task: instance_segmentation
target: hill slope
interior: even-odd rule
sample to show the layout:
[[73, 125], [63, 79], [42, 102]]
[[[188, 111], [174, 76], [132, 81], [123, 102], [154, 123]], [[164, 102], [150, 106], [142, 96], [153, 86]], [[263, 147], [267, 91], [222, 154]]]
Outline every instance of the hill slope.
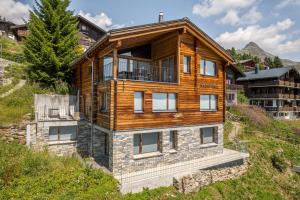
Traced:
[[[275, 56], [268, 52], [267, 52], [260, 47], [255, 43], [253, 42], [249, 42], [244, 48], [240, 50], [237, 50], [237, 52], [243, 54], [243, 53], [253, 55], [251, 56], [256, 56], [262, 60], [263, 61], [265, 57], [269, 57], [273, 59]], [[300, 63], [298, 62], [293, 61], [288, 59], [281, 59], [282, 62], [284, 66], [293, 66], [300, 67]]]

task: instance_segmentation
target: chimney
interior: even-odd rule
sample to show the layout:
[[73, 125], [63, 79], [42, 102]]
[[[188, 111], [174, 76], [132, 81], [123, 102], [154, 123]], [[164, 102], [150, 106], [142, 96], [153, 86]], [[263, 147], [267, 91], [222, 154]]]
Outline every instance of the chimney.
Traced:
[[165, 13], [161, 12], [159, 14], [159, 23], [162, 22], [163, 22], [163, 18], [164, 14]]
[[255, 66], [255, 74], [258, 74], [259, 70], [259, 65], [257, 63]]

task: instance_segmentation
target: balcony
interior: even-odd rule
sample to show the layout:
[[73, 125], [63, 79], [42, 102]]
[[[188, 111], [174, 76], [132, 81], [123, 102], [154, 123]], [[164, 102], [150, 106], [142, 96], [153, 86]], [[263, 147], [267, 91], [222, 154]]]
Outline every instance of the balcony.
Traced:
[[226, 84], [226, 89], [229, 90], [233, 90], [244, 91], [244, 86], [243, 85], [231, 84]]
[[293, 112], [298, 111], [300, 111], [300, 107], [282, 106], [284, 107], [265, 107], [265, 110], [268, 111], [284, 112], [285, 111], [295, 111]]
[[[118, 58], [117, 75], [118, 80], [130, 80], [150, 82], [176, 83], [175, 67], [174, 63], [175, 63], [174, 57], [172, 57], [162, 61], [160, 66], [157, 62], [153, 62], [152, 60], [148, 59], [135, 58], [126, 56], [121, 56]], [[111, 80], [113, 76], [113, 62], [109, 62], [111, 63], [104, 64], [103, 68], [104, 74], [104, 80]]]
[[267, 98], [282, 99], [296, 99], [294, 98], [298, 95], [290, 94], [274, 93], [270, 94], [264, 93], [260, 93], [262, 94], [249, 94], [249, 98]]
[[249, 84], [248, 88], [255, 87], [260, 87], [273, 86], [290, 87], [296, 88], [300, 88], [300, 83], [296, 83], [293, 81], [276, 80], [271, 80], [269, 81], [258, 81], [254, 83]]

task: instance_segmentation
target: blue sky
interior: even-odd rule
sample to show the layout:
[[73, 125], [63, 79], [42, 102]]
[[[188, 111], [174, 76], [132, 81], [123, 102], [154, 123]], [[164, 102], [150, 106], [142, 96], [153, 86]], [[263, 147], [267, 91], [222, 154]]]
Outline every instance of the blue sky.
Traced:
[[[158, 18], [158, 14], [161, 10], [165, 14], [164, 19], [168, 20], [188, 17], [203, 30], [223, 46], [228, 49], [233, 46], [239, 49], [251, 41], [258, 43], [264, 49], [283, 58], [288, 58], [293, 60], [300, 61], [300, 0], [152, 0], [150, 1], [141, 0], [73, 0], [69, 8], [93, 21], [104, 29], [108, 29], [142, 24], [147, 23], [157, 22]], [[32, 7], [34, 0], [21, 0], [14, 5], [12, 0], [5, 0], [5, 3], [0, 0], [0, 13], [4, 13], [11, 8], [20, 9], [20, 12], [11, 13], [7, 13], [7, 18], [10, 18], [16, 22], [22, 17], [26, 18], [26, 8]], [[25, 8], [21, 9], [22, 5]], [[8, 6], [12, 7], [6, 8]]]

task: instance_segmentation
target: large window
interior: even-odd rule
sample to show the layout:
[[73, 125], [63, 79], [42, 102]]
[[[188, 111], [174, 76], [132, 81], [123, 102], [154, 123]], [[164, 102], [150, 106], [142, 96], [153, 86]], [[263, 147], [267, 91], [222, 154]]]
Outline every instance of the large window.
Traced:
[[217, 109], [217, 96], [215, 95], [200, 95], [200, 110], [203, 111], [216, 111]]
[[162, 60], [162, 70], [161, 72], [162, 82], [174, 82], [175, 80], [175, 75], [174, 71], [175, 61], [174, 56], [173, 56], [166, 58]]
[[59, 127], [50, 127], [49, 130], [49, 140], [52, 141], [67, 141], [76, 139], [77, 131], [77, 126], [61, 126]]
[[170, 131], [170, 148], [174, 150], [177, 150], [178, 142], [178, 135], [177, 131]]
[[216, 139], [217, 133], [217, 127], [210, 127], [208, 128], [201, 128], [200, 130], [200, 134], [201, 144], [217, 143]]
[[160, 133], [155, 132], [153, 133], [135, 134], [134, 137], [134, 155], [141, 154], [145, 153], [156, 152], [160, 150]]
[[176, 94], [174, 93], [153, 93], [152, 98], [152, 107], [153, 111], [159, 112], [160, 111], [175, 111], [177, 110], [176, 101]]
[[143, 92], [134, 92], [134, 112], [143, 112]]
[[184, 56], [183, 60], [184, 68], [184, 73], [190, 73], [191, 61], [191, 56]]
[[108, 93], [102, 93], [101, 100], [101, 104], [100, 111], [105, 112], [109, 111], [108, 110]]
[[103, 80], [111, 80], [113, 75], [113, 58], [111, 57], [105, 57], [103, 60]]
[[216, 76], [216, 63], [208, 60], [201, 60], [200, 67], [200, 74], [203, 75], [212, 76]]

